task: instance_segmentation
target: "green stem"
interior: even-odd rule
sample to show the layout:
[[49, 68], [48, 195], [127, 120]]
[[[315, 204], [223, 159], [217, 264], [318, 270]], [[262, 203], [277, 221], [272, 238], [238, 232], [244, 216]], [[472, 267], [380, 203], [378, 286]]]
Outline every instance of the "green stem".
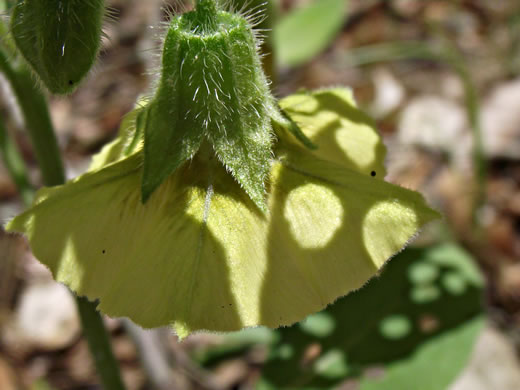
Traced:
[[36, 86], [32, 75], [26, 66], [21, 64], [15, 68], [9, 63], [7, 55], [2, 51], [0, 51], [0, 70], [9, 81], [18, 103], [23, 114], [26, 128], [32, 141], [34, 152], [40, 168], [44, 184], [48, 186], [63, 184], [65, 180], [64, 170], [62, 164], [59, 150], [47, 106], [46, 100], [40, 89]]
[[469, 72], [458, 52], [454, 52], [450, 57], [452, 66], [458, 74], [463, 84], [465, 93], [465, 99], [468, 118], [472, 132], [473, 146], [472, 155], [476, 185], [476, 195], [473, 204], [473, 225], [479, 228], [478, 218], [478, 214], [486, 200], [487, 166], [485, 155], [483, 137], [480, 118], [480, 102], [476, 88]]
[[28, 179], [24, 162], [15, 144], [9, 136], [3, 122], [0, 122], [0, 149], [6, 168], [19, 191], [21, 197], [25, 205], [30, 205], [32, 202], [34, 193], [32, 188]]
[[125, 388], [121, 377], [118, 363], [113, 353], [110, 342], [110, 338], [106, 330], [102, 319], [99, 313], [96, 309], [98, 303], [89, 301], [84, 297], [80, 297], [76, 296], [76, 301], [82, 324], [84, 334], [87, 340], [90, 351], [94, 359], [98, 373], [99, 374], [105, 390], [124, 390]]
[[[40, 89], [36, 86], [28, 68], [23, 64], [19, 64], [16, 68], [11, 66], [5, 53], [0, 48], [0, 72], [4, 73], [12, 88], [22, 112], [25, 122], [42, 175], [44, 184], [50, 186], [63, 184], [65, 180], [64, 170], [59, 149], [47, 106], [46, 100]], [[104, 326], [103, 321], [97, 309], [97, 304], [89, 301], [83, 297], [75, 296], [82, 327], [97, 369], [105, 390], [125, 390], [124, 385], [122, 381], [118, 364], [113, 354], [109, 337]], [[18, 173], [26, 177], [25, 168], [18, 167]]]

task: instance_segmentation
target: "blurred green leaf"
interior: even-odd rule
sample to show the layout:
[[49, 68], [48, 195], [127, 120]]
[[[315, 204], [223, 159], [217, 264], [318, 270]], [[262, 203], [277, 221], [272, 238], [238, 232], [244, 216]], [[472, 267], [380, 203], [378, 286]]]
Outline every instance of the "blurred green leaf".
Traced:
[[317, 313], [308, 317], [304, 320], [299, 323], [300, 328], [305, 332], [319, 338], [329, 336], [334, 330], [336, 325], [336, 321], [330, 314], [325, 311]]
[[[0, 17], [6, 14], [7, 14], [7, 12], [10, 7], [9, 1], [5, 0], [0, 0]], [[2, 39], [0, 36], [0, 40]]]
[[243, 330], [235, 332], [230, 332], [222, 336], [222, 340], [219, 344], [206, 349], [197, 350], [191, 356], [196, 362], [205, 367], [209, 367], [225, 359], [228, 359], [242, 354], [253, 345], [270, 345], [275, 343], [279, 336], [271, 329], [263, 327], [256, 327], [254, 328], [247, 328]]
[[295, 10], [280, 20], [280, 22], [274, 26], [273, 32], [275, 51], [277, 55], [277, 60], [283, 65], [294, 66], [299, 65], [311, 59], [322, 51], [329, 45], [340, 29], [344, 21], [347, 4], [347, 0], [316, 0], [309, 5]]
[[342, 350], [336, 349], [332, 349], [317, 359], [313, 366], [316, 373], [324, 377], [332, 379], [339, 379], [343, 378], [347, 374], [349, 369], [347, 363], [345, 359], [345, 355]]
[[467, 361], [475, 340], [483, 326], [484, 321], [481, 315], [463, 324], [438, 335], [420, 345], [411, 356], [387, 365], [381, 378], [361, 378], [359, 390], [418, 390], [439, 390], [446, 389], [464, 367]]
[[[259, 389], [295, 388], [300, 389], [331, 388], [347, 380], [356, 381], [360, 390], [440, 390], [450, 384], [465, 365], [483, 323], [481, 299], [483, 280], [469, 255], [457, 246], [447, 244], [423, 249], [409, 249], [396, 256], [383, 270], [382, 275], [357, 292], [349, 294], [324, 311], [314, 315], [298, 325], [275, 331], [279, 336], [273, 345], [269, 360], [264, 369]], [[426, 298], [417, 300], [414, 291], [421, 291]]]
[[45, 379], [39, 379], [35, 381], [30, 388], [30, 390], [55, 390], [55, 388], [50, 385]]

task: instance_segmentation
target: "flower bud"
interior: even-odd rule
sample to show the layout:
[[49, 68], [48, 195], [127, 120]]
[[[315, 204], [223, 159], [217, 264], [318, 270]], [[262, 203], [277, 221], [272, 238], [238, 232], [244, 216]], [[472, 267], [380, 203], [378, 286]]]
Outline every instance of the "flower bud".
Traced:
[[72, 92], [89, 71], [95, 60], [100, 46], [104, 8], [104, 0], [69, 0], [65, 1], [47, 0], [24, 0], [17, 3], [13, 10], [11, 22], [11, 31], [17, 46], [19, 50], [46, 87], [54, 94], [66, 94]]

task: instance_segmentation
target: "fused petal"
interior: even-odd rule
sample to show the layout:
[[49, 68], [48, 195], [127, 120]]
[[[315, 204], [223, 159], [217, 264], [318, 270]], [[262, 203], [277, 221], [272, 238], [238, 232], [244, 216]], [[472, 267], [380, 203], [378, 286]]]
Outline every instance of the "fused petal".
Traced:
[[344, 88], [332, 88], [308, 92], [303, 92], [286, 97], [280, 101], [280, 106], [303, 130], [305, 134], [318, 148], [312, 152], [318, 157], [367, 174], [374, 172], [376, 178], [384, 178], [386, 171], [384, 165], [386, 150], [380, 135], [375, 128], [373, 120], [357, 108], [351, 90]]
[[173, 324], [185, 333], [200, 329], [227, 331], [260, 324], [272, 327], [290, 324], [323, 307], [340, 296], [360, 287], [427, 222], [437, 217], [418, 194], [324, 161], [317, 164], [314, 157], [301, 154], [274, 164], [270, 180], [269, 215], [262, 214], [220, 164], [206, 164], [195, 160], [186, 165], [162, 184], [144, 206], [140, 201], [141, 156], [137, 154], [60, 187], [39, 191], [35, 206], [11, 222], [6, 229], [27, 233], [36, 257], [50, 268], [57, 280], [67, 284], [78, 293], [100, 301], [100, 309], [112, 316], [127, 316], [145, 327]]
[[139, 107], [127, 113], [123, 119], [120, 126], [118, 137], [111, 142], [105, 145], [99, 153], [93, 156], [91, 163], [88, 170], [91, 171], [98, 170], [109, 164], [117, 161], [143, 148], [144, 122], [146, 118], [146, 110]]
[[[296, 141], [280, 138], [267, 181], [267, 212], [263, 213], [215, 155], [200, 153], [181, 166], [160, 185], [144, 205], [141, 201], [141, 179], [143, 172], [142, 141], [136, 140], [131, 154], [125, 157], [122, 151], [129, 134], [129, 122], [122, 128], [121, 139], [102, 150], [92, 171], [63, 186], [39, 191], [34, 206], [10, 222], [6, 229], [27, 234], [36, 257], [50, 268], [57, 280], [65, 283], [78, 293], [100, 301], [100, 309], [111, 316], [127, 316], [145, 328], [172, 324], [181, 337], [200, 329], [227, 331], [258, 325], [273, 327], [293, 324], [364, 284], [429, 221], [438, 218], [438, 214], [429, 208], [420, 194], [385, 182], [370, 174], [371, 170], [382, 172], [383, 145], [373, 129], [341, 90], [331, 90], [286, 99], [286, 112], [320, 148], [313, 152]], [[351, 137], [354, 141], [342, 141], [335, 145], [339, 135]], [[348, 142], [353, 142], [359, 150], [350, 151]]]

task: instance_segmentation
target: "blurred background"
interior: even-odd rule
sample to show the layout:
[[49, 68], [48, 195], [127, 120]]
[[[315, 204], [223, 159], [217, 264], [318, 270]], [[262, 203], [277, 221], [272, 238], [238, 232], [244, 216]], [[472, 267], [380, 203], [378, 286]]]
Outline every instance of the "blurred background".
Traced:
[[[412, 246], [394, 258], [379, 276], [361, 290], [351, 294], [299, 324], [275, 331], [259, 328], [226, 335], [198, 333], [180, 343], [170, 329], [143, 331], [127, 320], [105, 318], [128, 389], [301, 389], [332, 388], [344, 390], [520, 390], [520, 125], [520, 1], [507, 0], [280, 0], [268, 19], [273, 30], [263, 49], [275, 53], [265, 61], [277, 96], [282, 97], [298, 90], [342, 85], [351, 87], [361, 108], [374, 118], [388, 148], [388, 181], [423, 192], [433, 206], [444, 214], [444, 221], [430, 225]], [[0, 233], [0, 390], [100, 389], [99, 382], [82, 335], [74, 301], [66, 288], [53, 282], [48, 271], [33, 258], [24, 239]], [[51, 114], [70, 179], [85, 171], [93, 154], [115, 137], [123, 115], [132, 109], [137, 97], [148, 92], [159, 53], [161, 22], [167, 19], [165, 8], [180, 10], [187, 8], [181, 0], [107, 0], [113, 18], [106, 23], [102, 52], [94, 71], [75, 93], [65, 98], [49, 98]], [[42, 184], [32, 150], [6, 82], [0, 75], [0, 110], [30, 169], [30, 181], [36, 188]], [[23, 202], [4, 165], [0, 162], [0, 220], [4, 221], [24, 209]]]

